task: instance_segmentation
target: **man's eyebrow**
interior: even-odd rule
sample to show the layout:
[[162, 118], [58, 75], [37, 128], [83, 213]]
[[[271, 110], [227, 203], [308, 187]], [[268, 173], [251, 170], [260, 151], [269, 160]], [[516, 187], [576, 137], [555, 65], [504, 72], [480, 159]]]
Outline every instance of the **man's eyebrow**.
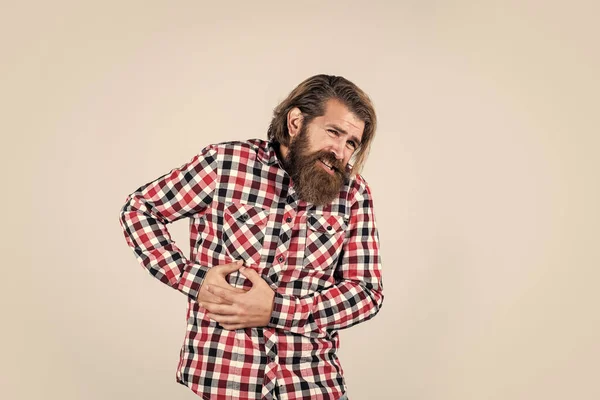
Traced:
[[[348, 132], [337, 125], [333, 123], [329, 123], [328, 126], [336, 130], [345, 135], [348, 135]], [[360, 140], [354, 135], [350, 135], [350, 139], [354, 140], [357, 144], [359, 147], [362, 143], [361, 140]]]

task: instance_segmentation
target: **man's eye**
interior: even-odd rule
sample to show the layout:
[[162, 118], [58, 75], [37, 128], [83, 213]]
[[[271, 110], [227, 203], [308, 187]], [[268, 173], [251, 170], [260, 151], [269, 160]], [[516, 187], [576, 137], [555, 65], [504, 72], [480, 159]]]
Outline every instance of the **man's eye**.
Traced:
[[347, 143], [351, 148], [356, 149], [356, 143], [353, 141], [348, 141]]
[[336, 130], [330, 129], [328, 129], [328, 133], [329, 132], [335, 135], [336, 136], [340, 135], [339, 134]]

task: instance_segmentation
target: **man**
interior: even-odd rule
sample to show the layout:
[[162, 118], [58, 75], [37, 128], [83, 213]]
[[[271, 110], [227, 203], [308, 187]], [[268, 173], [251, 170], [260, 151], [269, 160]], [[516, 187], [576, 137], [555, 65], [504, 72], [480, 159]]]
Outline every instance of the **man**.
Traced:
[[[379, 241], [370, 189], [360, 172], [375, 134], [376, 117], [371, 101], [363, 91], [343, 77], [316, 75], [304, 81], [276, 108], [268, 133], [268, 141], [258, 139], [214, 144], [206, 147], [188, 162], [131, 193], [120, 211], [120, 221], [127, 242], [141, 263], [155, 278], [188, 296], [187, 330], [176, 374], [177, 381], [205, 399], [347, 399], [343, 371], [336, 353], [339, 346], [338, 331], [369, 319], [378, 313], [383, 301]], [[190, 260], [186, 259], [169, 235], [166, 225], [185, 217], [190, 218]]]

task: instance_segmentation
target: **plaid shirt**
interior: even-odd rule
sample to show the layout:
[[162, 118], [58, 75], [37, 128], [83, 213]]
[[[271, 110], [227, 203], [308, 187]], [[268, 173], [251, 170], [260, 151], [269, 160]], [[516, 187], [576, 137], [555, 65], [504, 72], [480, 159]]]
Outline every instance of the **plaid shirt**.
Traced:
[[[176, 381], [205, 399], [338, 399], [347, 391], [342, 368], [336, 354], [339, 344], [338, 331], [376, 316], [383, 302], [379, 241], [369, 186], [359, 174], [349, 179], [331, 205], [317, 207], [298, 198], [289, 176], [281, 166], [272, 143], [257, 138], [242, 142], [227, 142], [208, 146], [182, 166], [142, 186], [129, 195], [120, 211], [120, 222], [126, 240], [141, 265], [154, 277], [187, 296], [187, 330], [176, 373]], [[207, 271], [213, 266], [240, 260], [259, 273], [275, 292], [274, 309], [268, 327], [228, 330], [206, 316], [206, 310], [197, 303], [198, 292]], [[190, 218], [190, 260], [186, 259], [167, 231], [167, 224], [185, 217]], [[227, 276], [229, 284], [238, 287], [251, 287], [251, 282], [238, 272]]]

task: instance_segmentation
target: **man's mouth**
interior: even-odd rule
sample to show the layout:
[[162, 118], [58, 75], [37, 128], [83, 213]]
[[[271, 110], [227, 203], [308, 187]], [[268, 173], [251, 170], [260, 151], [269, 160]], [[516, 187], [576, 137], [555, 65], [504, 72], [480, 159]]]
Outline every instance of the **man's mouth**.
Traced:
[[322, 160], [324, 159], [319, 159], [319, 160], [324, 167], [324, 168], [328, 173], [333, 174], [335, 173], [336, 168], [328, 161]]

